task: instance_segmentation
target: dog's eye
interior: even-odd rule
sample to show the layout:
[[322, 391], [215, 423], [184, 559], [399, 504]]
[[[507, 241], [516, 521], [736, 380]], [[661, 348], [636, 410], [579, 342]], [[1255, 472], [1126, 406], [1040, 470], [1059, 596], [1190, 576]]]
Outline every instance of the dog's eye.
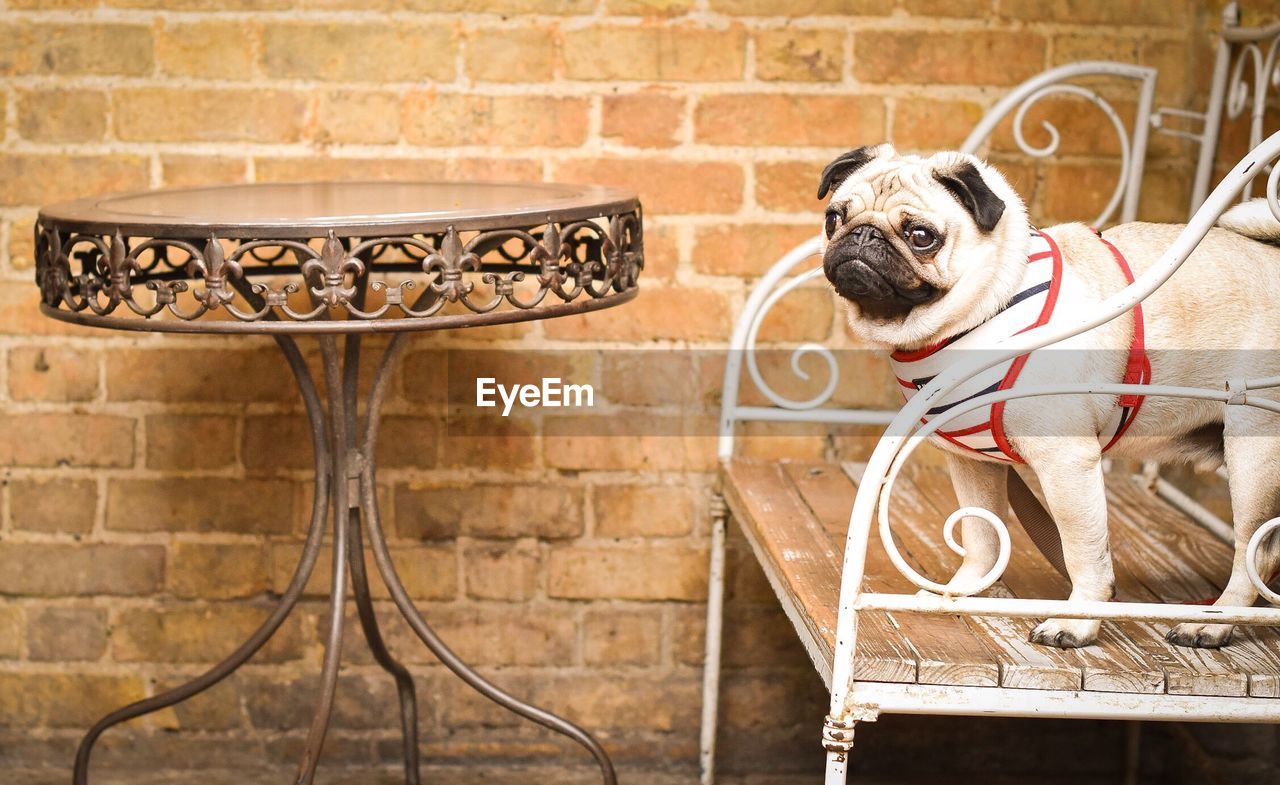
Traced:
[[840, 226], [842, 217], [838, 211], [831, 209], [826, 212], [825, 217], [825, 232], [827, 239], [831, 238]]
[[933, 232], [926, 228], [922, 227], [915, 227], [905, 231], [905, 238], [913, 250], [920, 252], [930, 251], [936, 248], [940, 243], [939, 239]]

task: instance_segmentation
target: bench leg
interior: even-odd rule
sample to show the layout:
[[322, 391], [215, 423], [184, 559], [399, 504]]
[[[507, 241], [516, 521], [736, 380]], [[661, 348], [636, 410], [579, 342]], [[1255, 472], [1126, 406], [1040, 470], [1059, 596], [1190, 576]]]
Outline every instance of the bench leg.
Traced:
[[725, 534], [727, 511], [722, 495], [715, 493], [711, 502], [711, 545], [706, 619], [702, 717], [700, 745], [700, 785], [713, 785], [715, 776], [714, 770], [720, 676], [725, 570]]
[[826, 764], [825, 785], [845, 785], [846, 781], [849, 755], [853, 746], [854, 730], [857, 723], [853, 720], [842, 720], [828, 715], [824, 721], [823, 734], [823, 746], [827, 751]]

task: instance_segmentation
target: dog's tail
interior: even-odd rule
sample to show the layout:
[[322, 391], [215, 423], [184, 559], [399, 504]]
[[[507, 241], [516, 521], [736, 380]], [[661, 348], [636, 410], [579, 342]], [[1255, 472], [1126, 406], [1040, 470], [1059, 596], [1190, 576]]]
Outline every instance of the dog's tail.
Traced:
[[1265, 198], [1258, 197], [1229, 208], [1218, 220], [1218, 226], [1246, 237], [1274, 245], [1280, 245], [1280, 219], [1273, 215]]

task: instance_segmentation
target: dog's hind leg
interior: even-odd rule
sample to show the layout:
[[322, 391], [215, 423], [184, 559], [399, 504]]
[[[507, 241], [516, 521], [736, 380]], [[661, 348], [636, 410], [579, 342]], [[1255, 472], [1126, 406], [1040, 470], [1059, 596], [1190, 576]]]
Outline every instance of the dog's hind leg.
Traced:
[[[948, 468], [960, 507], [978, 507], [989, 511], [1006, 520], [1008, 516], [1007, 473], [1010, 469], [1007, 465], [962, 457], [948, 452], [946, 456]], [[963, 562], [947, 585], [959, 591], [973, 585], [994, 567], [999, 555], [999, 539], [991, 525], [981, 518], [964, 518], [961, 523], [961, 543], [965, 550]]]
[[[1246, 546], [1260, 525], [1280, 514], [1280, 419], [1274, 414], [1247, 406], [1228, 406], [1225, 417], [1224, 452], [1229, 480], [1234, 529], [1234, 558], [1229, 580], [1215, 606], [1251, 606], [1259, 594], [1247, 575]], [[1178, 645], [1205, 648], [1219, 648], [1230, 641], [1235, 627], [1229, 624], [1184, 623], [1174, 626], [1167, 635], [1169, 641]], [[1272, 576], [1280, 564], [1280, 546], [1274, 537], [1258, 551], [1258, 573], [1265, 578]]]
[[[1107, 601], [1113, 597], [1115, 585], [1114, 572], [1109, 545], [1106, 498], [1100, 444], [1091, 437], [1049, 437], [1027, 440], [1016, 445], [1029, 466], [1039, 477], [1049, 510], [1058, 526], [1063, 548], [1063, 557], [1073, 586], [1068, 599], [1078, 601]], [[1049, 619], [1037, 626], [1030, 635], [1031, 642], [1065, 648], [1083, 647], [1092, 643], [1099, 633], [1100, 621], [1087, 619]]]

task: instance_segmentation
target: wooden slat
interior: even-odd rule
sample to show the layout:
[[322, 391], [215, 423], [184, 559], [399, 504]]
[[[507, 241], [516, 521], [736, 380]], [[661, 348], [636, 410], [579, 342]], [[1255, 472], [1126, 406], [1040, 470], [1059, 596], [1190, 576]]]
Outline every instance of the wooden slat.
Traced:
[[[1029, 618], [971, 617], [968, 622], [986, 631], [988, 646], [997, 652], [1001, 662], [1001, 685], [1012, 688], [1081, 690], [1083, 678], [1083, 664], [1076, 653], [1033, 644], [1027, 639], [1035, 624]], [[952, 553], [942, 540], [942, 524], [956, 505], [952, 505], [945, 511], [910, 477], [900, 476], [891, 508], [892, 519], [903, 532], [903, 540], [924, 568], [927, 576], [938, 582], [945, 582], [959, 565], [960, 557]], [[1012, 590], [1002, 582], [997, 582], [989, 593], [1014, 597]]]
[[[724, 465], [724, 495], [732, 513], [745, 532], [788, 615], [809, 646], [816, 665], [828, 680], [834, 656], [834, 640], [840, 582], [840, 558], [827, 533], [800, 497], [795, 487], [775, 462], [735, 460]], [[884, 612], [859, 613], [855, 668], [859, 678], [872, 681], [913, 682], [916, 677], [916, 653]]]
[[[1154, 495], [1130, 481], [1114, 482], [1109, 502], [1116, 513], [1113, 528], [1145, 543], [1150, 558], [1144, 563], [1149, 567], [1137, 576], [1151, 591], [1167, 602], [1197, 602], [1216, 599], [1230, 574], [1233, 547], [1216, 538]], [[1248, 694], [1257, 697], [1277, 697], [1277, 687], [1280, 683], [1280, 639], [1275, 628], [1240, 626], [1232, 643], [1219, 651], [1229, 665], [1248, 678]]]
[[[1119, 625], [1103, 623], [1096, 645], [1071, 651], [1082, 672], [1081, 686], [1084, 690], [1133, 693], [1161, 693], [1165, 687], [1164, 669], [1150, 657], [1131, 639], [1135, 635], [1147, 638], [1147, 643], [1165, 645], [1163, 639], [1152, 630]], [[1020, 526], [1010, 525], [1012, 556], [1000, 583], [1010, 596], [1028, 598], [1063, 598], [1069, 594], [1070, 583], [1050, 565]], [[958, 507], [950, 477], [940, 470], [920, 470], [912, 478], [922, 494], [931, 500], [942, 519]], [[1031, 620], [1023, 620], [1026, 625], [1023, 637], [1027, 636], [1036, 624]], [[1045, 648], [1027, 643], [1038, 649]]]
[[[918, 655], [917, 679], [920, 683], [975, 686], [996, 686], [999, 682], [1000, 662], [960, 616], [923, 617], [917, 614], [899, 613], [890, 616]], [[856, 488], [844, 474], [832, 465], [784, 464], [783, 468], [816, 518], [825, 528], [836, 550], [842, 551]], [[879, 542], [876, 534], [868, 546], [864, 586], [869, 591], [898, 593], [910, 590], [911, 585], [897, 574]]]

